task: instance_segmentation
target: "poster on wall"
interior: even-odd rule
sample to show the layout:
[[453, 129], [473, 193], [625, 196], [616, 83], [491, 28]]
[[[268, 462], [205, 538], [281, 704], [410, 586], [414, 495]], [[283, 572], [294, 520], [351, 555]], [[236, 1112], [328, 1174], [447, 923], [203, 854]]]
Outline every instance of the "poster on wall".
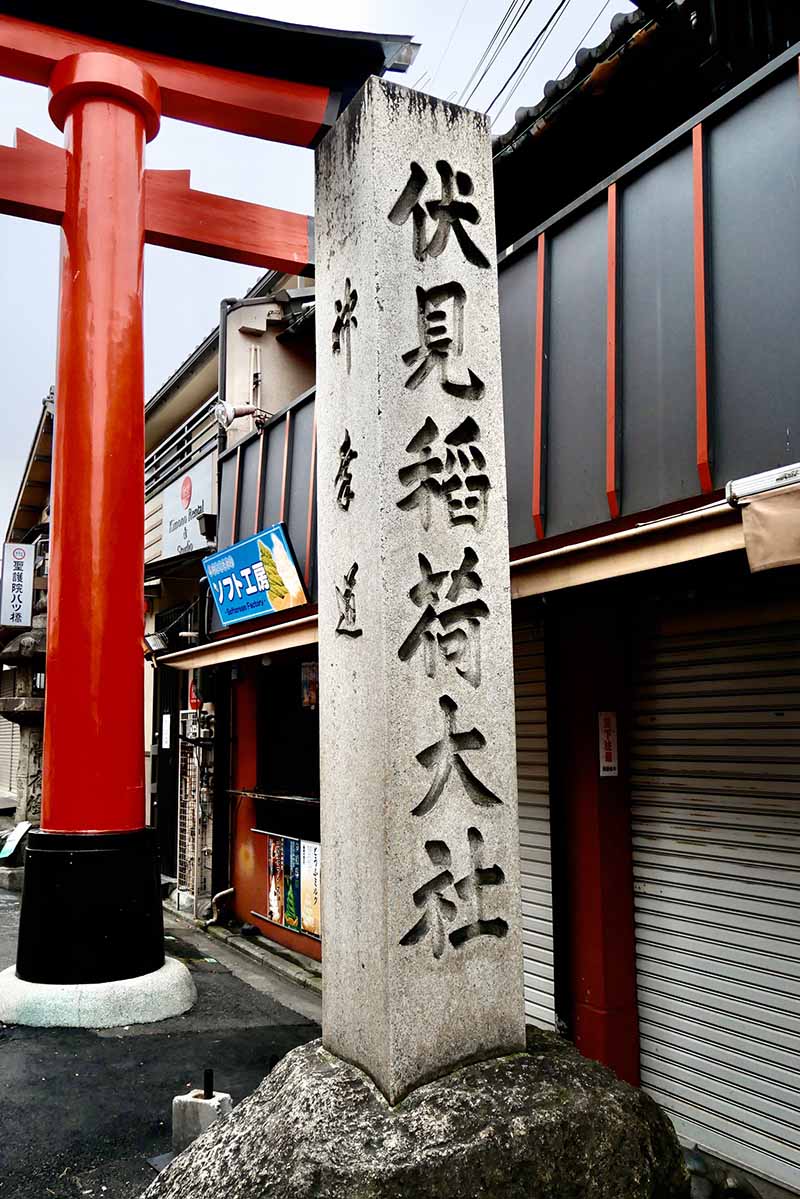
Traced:
[[203, 564], [220, 621], [225, 627], [305, 604], [308, 598], [285, 527], [279, 523], [204, 559]]
[[303, 840], [300, 844], [301, 852], [301, 907], [302, 931], [317, 937], [321, 937], [320, 898], [320, 844]]
[[268, 873], [267, 896], [267, 916], [269, 920], [279, 924], [283, 924], [284, 906], [284, 837], [271, 835], [268, 838]]
[[301, 693], [302, 707], [314, 710], [318, 705], [318, 663], [314, 661], [301, 663]]
[[284, 838], [284, 907], [283, 920], [285, 927], [295, 930], [300, 930], [300, 907], [301, 903], [300, 886], [300, 841], [290, 838]]

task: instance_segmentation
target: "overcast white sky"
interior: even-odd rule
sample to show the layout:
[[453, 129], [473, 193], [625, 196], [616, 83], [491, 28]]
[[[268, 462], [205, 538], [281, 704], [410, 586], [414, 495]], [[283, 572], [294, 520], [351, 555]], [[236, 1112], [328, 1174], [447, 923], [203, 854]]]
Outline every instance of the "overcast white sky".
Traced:
[[[54, 227], [0, 216], [0, 345], [3, 367], [0, 388], [0, 535], [4, 534], [43, 398], [54, 381], [60, 232]], [[283, 0], [216, 0], [216, 6], [269, 18], [351, 29], [412, 35], [422, 46], [411, 72], [393, 78], [439, 96], [458, 99], [507, 6], [507, 0], [363, 0], [296, 0], [292, 5]], [[191, 169], [194, 187], [298, 212], [313, 212], [313, 152], [266, 143], [164, 119], [159, 135], [148, 148], [149, 167]], [[220, 298], [244, 293], [260, 274], [259, 270], [147, 246], [145, 277], [146, 396], [152, 394], [217, 323]], [[537, 103], [545, 83], [570, 67], [577, 48], [596, 45], [607, 35], [614, 12], [633, 10], [630, 0], [568, 0], [538, 55], [493, 128], [499, 133], [512, 125], [515, 109]], [[59, 145], [61, 136], [48, 118], [46, 89], [0, 78], [0, 144], [12, 144], [16, 126]], [[471, 107], [485, 110], [558, 4], [558, 0], [532, 0], [512, 37], [469, 103]], [[496, 115], [507, 95], [491, 110]]]

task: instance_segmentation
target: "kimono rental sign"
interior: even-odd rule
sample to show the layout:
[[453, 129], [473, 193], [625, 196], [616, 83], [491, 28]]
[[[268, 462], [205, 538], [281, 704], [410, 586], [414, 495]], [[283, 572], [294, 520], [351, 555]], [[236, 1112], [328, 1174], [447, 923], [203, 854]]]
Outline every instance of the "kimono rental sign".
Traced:
[[283, 524], [276, 524], [251, 537], [204, 559], [203, 564], [220, 620], [225, 627], [305, 604], [308, 599]]

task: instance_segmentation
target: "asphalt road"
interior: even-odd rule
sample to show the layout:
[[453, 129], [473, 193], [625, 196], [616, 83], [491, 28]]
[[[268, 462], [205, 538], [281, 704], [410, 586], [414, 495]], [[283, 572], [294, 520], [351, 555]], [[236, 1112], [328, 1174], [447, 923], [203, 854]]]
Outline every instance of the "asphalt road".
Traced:
[[[170, 1149], [172, 1097], [202, 1084], [203, 1067], [214, 1067], [216, 1089], [231, 1092], [235, 1104], [256, 1088], [276, 1058], [319, 1035], [319, 999], [314, 994], [286, 982], [198, 932], [170, 926], [168, 952], [186, 961], [198, 987], [198, 1004], [189, 1014], [155, 1024], [112, 1030], [46, 1030], [0, 1025], [0, 1199], [78, 1199], [135, 1199], [155, 1175], [146, 1160]], [[19, 898], [0, 890], [0, 970], [14, 961]], [[54, 922], [53, 937], [70, 935]]]

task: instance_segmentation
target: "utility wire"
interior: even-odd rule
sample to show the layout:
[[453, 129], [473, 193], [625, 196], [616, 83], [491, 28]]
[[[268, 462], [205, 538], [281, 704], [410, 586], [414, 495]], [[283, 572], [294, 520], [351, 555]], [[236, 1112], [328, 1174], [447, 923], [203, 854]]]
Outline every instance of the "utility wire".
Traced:
[[[523, 71], [506, 98], [501, 108], [493, 119], [493, 125], [498, 121], [529, 73], [534, 63], [568, 9], [571, 0], [566, 0], [566, 4], [558, 13], [556, 18], [531, 55]], [[607, 4], [613, 1], [607, 0]]]
[[560, 69], [555, 79], [559, 79], [568, 65], [574, 58], [578, 51], [583, 45], [594, 27], [605, 12], [613, 0], [606, 0], [606, 2], [598, 13]]
[[464, 0], [457, 18], [452, 29], [448, 40], [437, 65], [430, 80], [431, 88], [452, 45], [455, 35], [459, 28], [465, 12], [471, 0]]
[[488, 105], [485, 110], [488, 113], [496, 102], [503, 94], [525, 63], [529, 55], [539, 43], [558, 16], [571, 0], [561, 0], [553, 11], [545, 24], [528, 47], [511, 73]]
[[489, 42], [483, 51], [475, 67], [460, 94], [458, 103], [463, 103], [466, 94], [472, 82], [491, 51], [491, 49], [501, 32], [514, 8], [518, 5], [522, 3], [522, 0], [511, 0], [504, 14], [496, 28]]
[[520, 0], [521, 7], [516, 10], [488, 62], [463, 103], [468, 104], [503, 51], [533, 2], [533, 0]]

